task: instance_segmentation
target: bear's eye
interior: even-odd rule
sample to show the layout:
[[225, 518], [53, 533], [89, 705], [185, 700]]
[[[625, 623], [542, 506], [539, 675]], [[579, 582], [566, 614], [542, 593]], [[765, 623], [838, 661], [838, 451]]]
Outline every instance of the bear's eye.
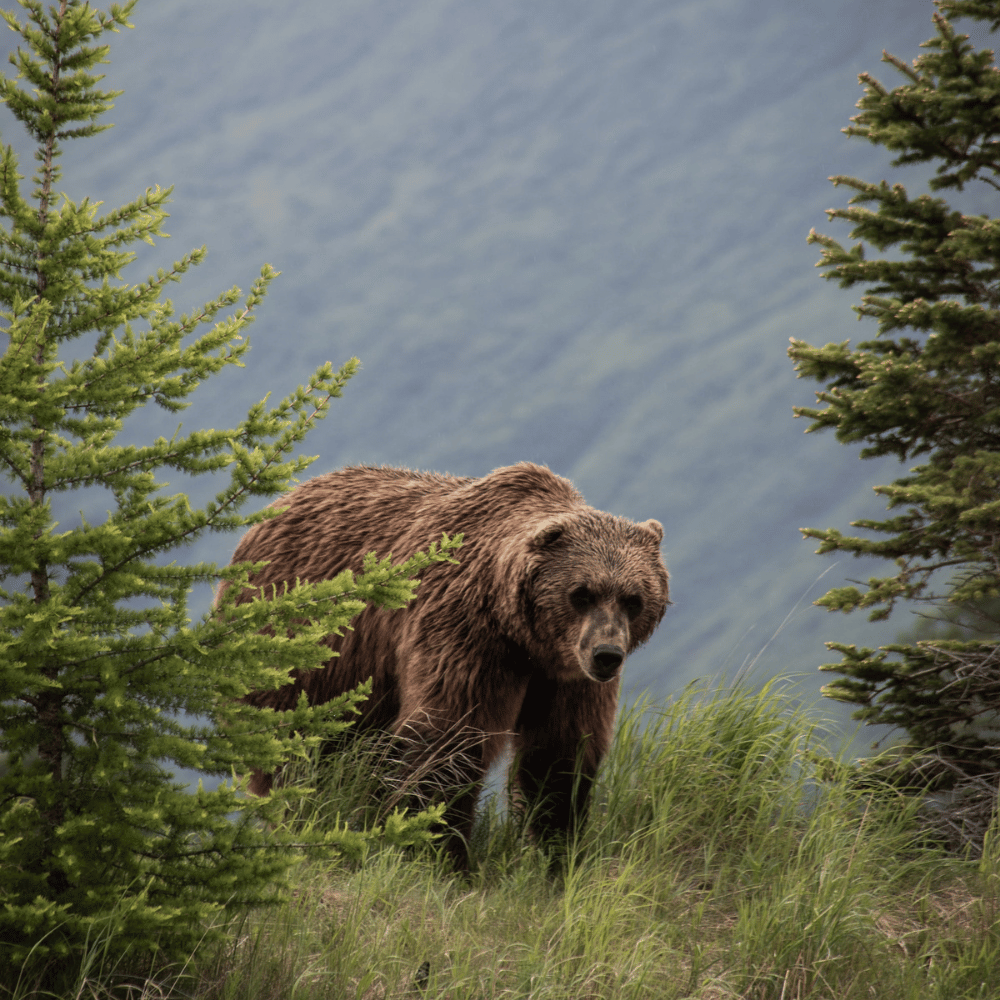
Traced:
[[593, 596], [589, 589], [585, 586], [580, 586], [572, 591], [569, 596], [570, 601], [573, 607], [578, 611], [585, 611], [593, 602]]
[[641, 614], [643, 606], [643, 602], [641, 596], [637, 595], [627, 595], [621, 599], [620, 603], [629, 618], [633, 620]]

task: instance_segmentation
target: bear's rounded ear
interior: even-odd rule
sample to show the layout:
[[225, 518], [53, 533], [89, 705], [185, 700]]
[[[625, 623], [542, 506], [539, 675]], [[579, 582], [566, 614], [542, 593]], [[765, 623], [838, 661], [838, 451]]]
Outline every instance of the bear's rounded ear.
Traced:
[[532, 549], [540, 549], [552, 545], [559, 540], [566, 530], [565, 524], [559, 520], [555, 522], [548, 522], [538, 529], [532, 537], [530, 544]]
[[638, 526], [654, 535], [658, 545], [662, 541], [663, 535], [663, 528], [661, 523], [653, 518], [639, 524]]

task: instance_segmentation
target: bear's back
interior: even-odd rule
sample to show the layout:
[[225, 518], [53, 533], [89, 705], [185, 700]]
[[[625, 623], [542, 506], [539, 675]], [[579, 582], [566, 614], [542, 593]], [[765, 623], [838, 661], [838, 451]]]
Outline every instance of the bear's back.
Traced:
[[270, 563], [251, 579], [255, 587], [294, 582], [296, 578], [314, 581], [330, 578], [345, 569], [359, 571], [366, 553], [374, 551], [381, 559], [391, 554], [395, 562], [440, 540], [442, 534], [464, 533], [466, 542], [459, 554], [460, 565], [468, 562], [482, 542], [489, 548], [549, 516], [587, 507], [571, 483], [542, 466], [521, 463], [497, 469], [482, 479], [388, 467], [353, 466], [312, 478], [271, 504], [275, 508], [286, 508], [281, 515], [253, 527], [239, 543], [232, 561], [266, 561]]
[[322, 475], [306, 481], [271, 504], [271, 508], [284, 508], [283, 513], [252, 528], [240, 541], [232, 561], [266, 561], [270, 564], [252, 578], [257, 586], [300, 579], [312, 581], [327, 579], [347, 568], [358, 570], [365, 554], [374, 550], [381, 558], [389, 554], [403, 558], [413, 553], [405, 550], [408, 535], [412, 533], [415, 512], [422, 507], [440, 505], [454, 489], [469, 481], [446, 475], [358, 465]]

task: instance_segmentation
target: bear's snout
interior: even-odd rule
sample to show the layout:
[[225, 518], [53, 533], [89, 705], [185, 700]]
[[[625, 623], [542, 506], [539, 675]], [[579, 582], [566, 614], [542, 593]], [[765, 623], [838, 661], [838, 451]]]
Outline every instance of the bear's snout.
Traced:
[[625, 659], [625, 650], [618, 646], [609, 644], [598, 644], [592, 649], [591, 664], [592, 672], [594, 679], [603, 682], [609, 681], [615, 677]]
[[[589, 600], [583, 611], [583, 627], [577, 651], [578, 664], [583, 674], [591, 680], [601, 683], [609, 682], [618, 676], [630, 645], [628, 616], [614, 596], [596, 597], [586, 591]], [[574, 593], [577, 607], [584, 603], [578, 588]]]

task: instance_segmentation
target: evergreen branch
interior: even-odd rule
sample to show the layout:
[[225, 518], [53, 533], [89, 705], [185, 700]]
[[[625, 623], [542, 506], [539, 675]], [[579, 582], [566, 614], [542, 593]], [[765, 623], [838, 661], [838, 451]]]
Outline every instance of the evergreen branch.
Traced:
[[[246, 499], [259, 491], [254, 488], [267, 482], [266, 473], [272, 471], [281, 457], [289, 448], [292, 442], [300, 439], [315, 419], [323, 415], [330, 400], [348, 376], [340, 374], [340, 379], [326, 396], [316, 402], [314, 409], [304, 417], [300, 414], [297, 424], [288, 430], [277, 443], [266, 450], [262, 459], [247, 465], [249, 456], [243, 452], [243, 462], [239, 461], [240, 456], [234, 451], [238, 469], [249, 470], [242, 476], [233, 475], [236, 488], [217, 498], [218, 502], [205, 510], [204, 517], [180, 518], [180, 527], [168, 536], [134, 548], [111, 565], [104, 567], [91, 583], [80, 590], [75, 599], [81, 602], [107, 579], [134, 561], [155, 553], [166, 547], [175, 547], [205, 531], [219, 528], [231, 530], [235, 525], [226, 521], [225, 514], [238, 509]], [[297, 472], [302, 466], [301, 460], [292, 464]], [[284, 463], [280, 475], [284, 478], [288, 463]], [[321, 369], [314, 378], [315, 382], [326, 369]], [[241, 523], [254, 523], [254, 518]], [[311, 383], [307, 395], [315, 386]]]
[[997, 134], [993, 107], [1000, 102], [1000, 82], [989, 51], [974, 53], [966, 35], [958, 36], [939, 12], [933, 15], [938, 35], [924, 46], [935, 51], [915, 59], [913, 69], [885, 51], [882, 58], [908, 77], [909, 84], [889, 92], [867, 72], [859, 77], [868, 90], [859, 104], [863, 112], [851, 120], [856, 123], [844, 130], [847, 134], [860, 136], [902, 152], [893, 162], [894, 166], [940, 158], [945, 161], [937, 170], [938, 177], [930, 183], [932, 187], [959, 187], [974, 177], [999, 190], [997, 181], [980, 173], [984, 167], [996, 175], [1000, 170], [1000, 144], [993, 137]]
[[1000, 16], [992, 0], [935, 0], [937, 7], [946, 15], [950, 15], [954, 17], [967, 17], [990, 22], [990, 31], [995, 32], [1000, 26]]

